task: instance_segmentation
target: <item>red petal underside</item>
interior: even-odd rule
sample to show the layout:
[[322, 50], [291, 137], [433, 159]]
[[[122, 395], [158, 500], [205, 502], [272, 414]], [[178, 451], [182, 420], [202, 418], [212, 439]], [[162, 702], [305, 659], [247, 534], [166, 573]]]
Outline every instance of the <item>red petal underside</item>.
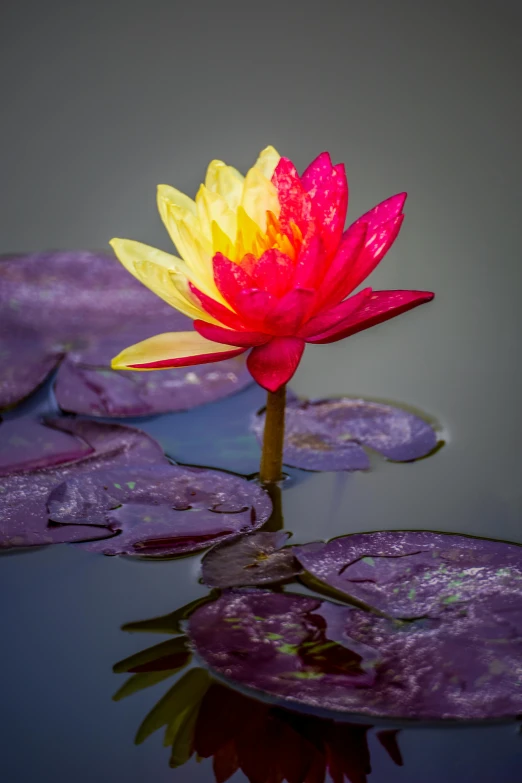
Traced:
[[271, 339], [271, 335], [260, 332], [246, 331], [239, 332], [214, 325], [201, 320], [194, 320], [194, 326], [197, 332], [209, 340], [227, 345], [240, 346], [246, 348], [264, 344]]
[[290, 291], [278, 301], [270, 312], [266, 314], [265, 322], [267, 330], [276, 335], [295, 335], [298, 330], [310, 311], [315, 297], [315, 291], [311, 289], [297, 288]]
[[[338, 304], [326, 311], [322, 312], [311, 319], [300, 329], [297, 336], [307, 339], [341, 327], [368, 299], [372, 292], [372, 288], [367, 288]], [[211, 338], [217, 340], [217, 338]]]
[[133, 364], [128, 367], [132, 369], [166, 369], [180, 367], [185, 367], [208, 363], [212, 363], [235, 357], [245, 352], [247, 348], [231, 348], [231, 351], [223, 351], [216, 353], [202, 354], [181, 358], [168, 359], [147, 363]]
[[313, 218], [313, 213], [311, 200], [303, 187], [301, 180], [293, 163], [288, 158], [281, 158], [272, 177], [272, 181], [278, 192], [278, 197], [281, 208], [279, 219], [282, 229], [291, 236], [291, 222], [295, 223], [304, 234], [308, 223]]
[[259, 385], [268, 391], [274, 392], [289, 381], [297, 368], [305, 347], [304, 341], [295, 337], [275, 337], [267, 344], [253, 349], [247, 358], [247, 365], [250, 372]]
[[402, 291], [374, 291], [366, 302], [350, 317], [340, 325], [315, 336], [307, 338], [307, 342], [322, 344], [335, 342], [397, 316], [424, 303], [431, 301], [435, 295], [431, 292], [413, 291]]
[[281, 297], [288, 291], [294, 276], [294, 262], [288, 256], [277, 249], [273, 248], [264, 252], [262, 256], [252, 266], [251, 276], [254, 283], [255, 287], [268, 292], [279, 298]]
[[341, 163], [334, 167], [328, 153], [324, 152], [315, 159], [304, 172], [301, 179], [304, 188], [312, 199], [313, 210], [317, 223], [320, 227], [326, 255], [331, 258], [335, 253], [341, 240], [348, 206], [348, 186], [344, 167]]
[[244, 326], [241, 318], [223, 305], [217, 302], [203, 293], [191, 283], [189, 283], [191, 292], [196, 296], [204, 310], [215, 319], [231, 329], [238, 330], [244, 330]]

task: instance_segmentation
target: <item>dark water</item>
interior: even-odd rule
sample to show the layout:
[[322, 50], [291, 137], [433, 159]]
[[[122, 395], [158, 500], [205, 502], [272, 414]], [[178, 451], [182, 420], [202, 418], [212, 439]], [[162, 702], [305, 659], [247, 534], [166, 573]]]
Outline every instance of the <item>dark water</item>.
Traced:
[[[522, 416], [520, 206], [522, 114], [520, 107], [521, 3], [478, 0], [381, 3], [333, 2], [265, 3], [223, 2], [203, 7], [171, 0], [75, 3], [7, 2], [2, 22], [2, 154], [2, 251], [105, 246], [112, 236], [125, 236], [169, 248], [154, 208], [155, 184], [165, 181], [194, 194], [207, 161], [220, 156], [244, 171], [264, 145], [272, 143], [302, 170], [323, 148], [346, 163], [351, 189], [350, 213], [354, 218], [388, 195], [408, 189], [406, 219], [399, 240], [369, 282], [375, 289], [412, 288], [436, 291], [435, 302], [338, 345], [309, 347], [291, 387], [308, 398], [344, 395], [378, 397], [415, 405], [442, 421], [448, 444], [434, 457], [405, 466], [377, 460], [367, 474], [315, 474], [284, 489], [284, 516], [298, 543], [356, 531], [409, 528], [462, 532], [522, 542]], [[170, 770], [160, 731], [138, 748], [133, 743], [136, 728], [169, 685], [162, 683], [115, 704], [110, 698], [125, 678], [112, 673], [113, 663], [163, 637], [122, 633], [121, 624], [166, 613], [207, 592], [198, 582], [199, 556], [155, 564], [95, 556], [68, 545], [1, 556], [0, 566], [2, 722], [0, 737], [0, 779], [8, 783], [91, 783], [95, 781], [212, 783], [209, 760]], [[371, 730], [369, 737], [372, 770], [368, 783], [518, 783], [522, 778], [522, 737], [514, 724], [471, 728], [403, 728], [398, 738], [405, 766], [395, 766]], [[249, 472], [257, 466], [257, 450], [252, 440], [236, 441], [248, 411], [263, 398], [252, 388], [237, 396], [195, 411], [138, 422], [178, 460]], [[51, 403], [45, 390], [28, 409], [47, 410]]]
[[[211, 761], [191, 761], [176, 770], [168, 768], [169, 750], [161, 747], [161, 731], [136, 748], [132, 741], [142, 719], [173, 682], [164, 681], [115, 704], [111, 699], [126, 677], [111, 673], [114, 662], [169, 637], [155, 634], [127, 634], [119, 629], [123, 623], [165, 614], [208, 592], [198, 581], [199, 555], [169, 562], [134, 561], [93, 555], [71, 545], [3, 555], [0, 572], [2, 611], [6, 633], [0, 654], [5, 677], [2, 697], [5, 720], [2, 736], [4, 774], [10, 783], [24, 783], [38, 780], [90, 782], [97, 777], [139, 782], [143, 780], [214, 781]], [[402, 527], [448, 530], [522, 540], [521, 530], [515, 526], [514, 507], [500, 498], [497, 486], [505, 471], [491, 465], [488, 486], [475, 479], [471, 493], [465, 478], [481, 471], [486, 445], [479, 429], [471, 426], [456, 438], [448, 425], [449, 444], [432, 457], [413, 464], [392, 464], [375, 457], [372, 471], [365, 474], [303, 474], [296, 470], [283, 496], [285, 522], [297, 543], [356, 531]], [[517, 783], [522, 767], [522, 737], [514, 724], [474, 727], [401, 727], [398, 739], [404, 766], [395, 765], [377, 739], [378, 723], [368, 732], [372, 783], [498, 780], [504, 783]], [[191, 412], [131, 421], [157, 437], [169, 454], [189, 463], [210, 464], [246, 473], [255, 470], [259, 449], [244, 429], [249, 413], [263, 401], [263, 392], [252, 386], [240, 394]], [[53, 409], [52, 394], [48, 388], [10, 415]], [[413, 327], [423, 328], [422, 316], [437, 319], [434, 309], [393, 326], [397, 334]], [[383, 328], [370, 336], [376, 362], [386, 336]], [[313, 372], [317, 353], [304, 365], [304, 374]], [[393, 348], [399, 362], [404, 360], [397, 335]], [[401, 398], [411, 403], [421, 402], [411, 390]], [[336, 348], [340, 356], [350, 356], [350, 344]], [[470, 442], [465, 456], [459, 440]], [[231, 779], [246, 780], [239, 772]]]

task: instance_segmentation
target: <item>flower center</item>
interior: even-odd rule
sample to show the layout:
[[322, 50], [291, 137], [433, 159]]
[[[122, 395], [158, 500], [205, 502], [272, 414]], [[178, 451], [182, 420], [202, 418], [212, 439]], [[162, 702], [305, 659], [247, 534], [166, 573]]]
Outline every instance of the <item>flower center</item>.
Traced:
[[302, 233], [296, 224], [291, 222], [289, 231], [283, 231], [278, 218], [273, 212], [267, 211], [266, 229], [263, 233], [260, 227], [246, 212], [240, 205], [237, 210], [237, 229], [235, 242], [222, 230], [216, 221], [212, 221], [212, 248], [214, 254], [219, 252], [232, 261], [240, 263], [246, 255], [259, 259], [267, 250], [276, 249], [288, 256], [292, 261], [296, 261], [302, 242]]

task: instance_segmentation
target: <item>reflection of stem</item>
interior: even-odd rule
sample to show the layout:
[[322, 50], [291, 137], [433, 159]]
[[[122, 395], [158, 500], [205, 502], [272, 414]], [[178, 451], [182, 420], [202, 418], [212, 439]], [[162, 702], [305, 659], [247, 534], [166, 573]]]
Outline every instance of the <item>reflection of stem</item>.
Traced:
[[260, 471], [260, 479], [263, 484], [270, 484], [282, 480], [283, 447], [285, 411], [286, 387], [282, 386], [277, 392], [268, 392], [267, 399], [263, 444]]
[[282, 499], [282, 490], [280, 485], [276, 483], [272, 483], [265, 486], [272, 502], [273, 508], [271, 516], [262, 528], [263, 531], [276, 532], [284, 528], [283, 506]]

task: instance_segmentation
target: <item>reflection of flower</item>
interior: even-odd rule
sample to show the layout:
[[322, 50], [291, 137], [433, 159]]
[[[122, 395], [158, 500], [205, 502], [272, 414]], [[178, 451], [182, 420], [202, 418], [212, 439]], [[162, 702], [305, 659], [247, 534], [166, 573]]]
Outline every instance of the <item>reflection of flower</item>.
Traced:
[[160, 185], [158, 195], [159, 212], [182, 259], [130, 240], [114, 239], [111, 244], [120, 260], [129, 271], [171, 305], [195, 320], [196, 332], [163, 333], [128, 348], [113, 360], [114, 369], [151, 370], [217, 361], [253, 349], [248, 358], [249, 371], [265, 389], [275, 392], [291, 378], [300, 360], [306, 343], [332, 343], [430, 300], [432, 293], [415, 291], [373, 291], [369, 288], [347, 298], [375, 268], [395, 239], [402, 223], [405, 194], [394, 195], [362, 216], [343, 233], [349, 194], [343, 165], [333, 166], [328, 153], [321, 153], [300, 178], [293, 164], [268, 146], [245, 177], [220, 161], [213, 161], [194, 201], [171, 187]]
[[[194, 754], [201, 758], [212, 758], [215, 783], [223, 783], [240, 769], [251, 783], [323, 783], [328, 772], [332, 779], [341, 783], [346, 779], [352, 783], [365, 783], [371, 770], [367, 736], [370, 726], [348, 724], [297, 713], [257, 701], [211, 679], [203, 669], [191, 669], [179, 679], [147, 715], [137, 733], [136, 742], [140, 743], [156, 730], [165, 727], [165, 744], [172, 747], [170, 764], [175, 767], [186, 763]], [[136, 672], [114, 696], [117, 700], [168, 678], [189, 662], [190, 656], [183, 636], [143, 651], [116, 665], [115, 670]], [[396, 764], [403, 764], [396, 740], [396, 731], [378, 732], [378, 738]]]

